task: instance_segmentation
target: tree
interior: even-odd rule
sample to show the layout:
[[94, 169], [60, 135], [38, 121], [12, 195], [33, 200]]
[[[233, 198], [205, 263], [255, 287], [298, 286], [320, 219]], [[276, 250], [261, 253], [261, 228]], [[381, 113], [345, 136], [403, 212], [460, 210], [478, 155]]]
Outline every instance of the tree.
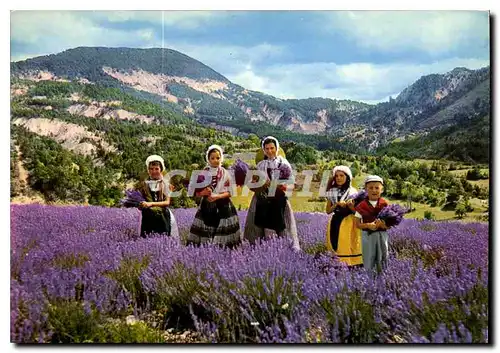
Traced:
[[395, 183], [389, 179], [385, 179], [387, 180], [384, 180], [384, 194], [387, 196], [392, 196], [394, 191], [394, 187]]
[[473, 185], [466, 180], [466, 179], [462, 177], [460, 180], [463, 188], [465, 192], [465, 193], [470, 194], [473, 192]]
[[463, 219], [465, 216], [467, 212], [466, 213], [465, 205], [460, 203], [456, 205], [455, 214], [458, 219]]
[[302, 143], [299, 143], [293, 146], [282, 144], [288, 147], [286, 150], [287, 159], [292, 163], [316, 164], [317, 158], [317, 152], [313, 147], [306, 145]]
[[260, 147], [260, 139], [257, 135], [253, 134], [249, 134], [248, 139], [255, 147]]
[[396, 180], [394, 185], [392, 194], [394, 197], [399, 199], [403, 197], [404, 182], [403, 181], [399, 175], [397, 175], [395, 180]]
[[454, 188], [449, 190], [446, 199], [446, 205], [452, 208], [455, 208], [457, 205], [457, 203], [460, 198], [460, 194], [458, 190]]
[[414, 199], [415, 190], [415, 186], [413, 184], [409, 183], [404, 183], [403, 196], [406, 198], [409, 205], [410, 212], [412, 209], [412, 202], [417, 200]]
[[467, 213], [473, 211], [473, 207], [472, 207], [468, 198], [464, 197], [463, 196], [457, 204], [455, 211], [455, 215], [460, 219], [464, 218]]
[[482, 170], [476, 167], [471, 170], [468, 170], [466, 176], [466, 180], [475, 180], [486, 179], [489, 177], [480, 171]]
[[433, 220], [435, 219], [435, 215], [430, 211], [428, 210], [424, 212], [424, 219]]

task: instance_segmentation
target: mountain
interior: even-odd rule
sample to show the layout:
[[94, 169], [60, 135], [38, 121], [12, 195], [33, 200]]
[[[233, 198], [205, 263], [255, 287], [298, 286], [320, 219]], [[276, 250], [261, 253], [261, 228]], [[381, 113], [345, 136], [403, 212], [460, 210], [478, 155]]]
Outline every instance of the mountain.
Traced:
[[390, 155], [404, 159], [418, 158], [427, 157], [425, 158], [455, 160], [473, 164], [479, 162], [488, 163], [489, 159], [490, 137], [490, 122], [489, 117], [485, 117], [472, 120], [466, 121], [460, 126], [453, 126], [431, 132], [427, 134], [416, 135], [401, 141], [390, 143], [378, 149], [376, 154], [383, 155]]
[[[214, 143], [223, 145], [227, 153], [244, 150], [255, 151], [258, 147], [254, 139], [244, 139], [227, 132], [204, 126], [193, 120], [173, 112], [147, 100], [138, 98], [120, 89], [85, 83], [43, 80], [36, 82], [24, 79], [12, 78], [11, 87], [11, 196], [22, 196], [49, 201], [63, 200], [77, 203], [84, 202], [103, 205], [113, 205], [121, 198], [123, 190], [132, 186], [134, 181], [144, 176], [145, 169], [144, 162], [148, 155], [159, 154], [163, 156], [167, 170], [188, 170], [196, 169], [205, 164], [204, 157], [206, 147]], [[174, 200], [178, 205], [189, 206], [189, 197]], [[181, 178], [176, 180], [176, 186], [182, 185]]]
[[88, 81], [114, 87], [122, 86], [159, 96], [178, 112], [201, 119], [233, 125], [227, 122], [241, 121], [262, 122], [292, 131], [311, 134], [326, 133], [337, 129], [370, 107], [366, 104], [352, 101], [315, 98], [300, 100], [283, 100], [258, 92], [251, 91], [232, 83], [226, 78], [200, 62], [174, 50], [164, 49], [95, 48], [80, 47], [52, 55], [39, 57], [11, 64], [11, 74], [19, 77], [33, 79], [63, 79]]
[[73, 79], [84, 78], [93, 82], [112, 81], [110, 76], [101, 68], [110, 67], [119, 70], [129, 71], [134, 70], [142, 70], [154, 74], [163, 74], [194, 79], [206, 79], [230, 83], [226, 78], [200, 62], [174, 50], [156, 48], [148, 49], [93, 47], [79, 47], [54, 54], [33, 58], [11, 64], [11, 73], [17, 73], [44, 70], [52, 73], [57, 76]]
[[[390, 145], [390, 151], [396, 150], [399, 143], [441, 132], [444, 138], [463, 126], [468, 126], [476, 121], [489, 125], [490, 99], [490, 67], [477, 70], [457, 68], [445, 74], [433, 74], [422, 77], [402, 91], [395, 99], [375, 105], [352, 101], [323, 98], [293, 99], [281, 99], [262, 93], [248, 90], [231, 82], [223, 76], [197, 60], [171, 49], [148, 49], [78, 47], [58, 54], [39, 57], [11, 64], [11, 76], [29, 80], [75, 81], [111, 88], [117, 88], [135, 97], [153, 102], [165, 109], [207, 125], [244, 137], [251, 133], [258, 135], [273, 134], [280, 138], [307, 143], [319, 149], [342, 149], [357, 153], [361, 152], [381, 150]], [[483, 146], [489, 147], [489, 133], [482, 136]], [[465, 130], [460, 138], [470, 138]], [[430, 156], [426, 151], [421, 157]], [[453, 140], [458, 138], [455, 133]]]
[[395, 123], [397, 128], [411, 132], [423, 129], [432, 129], [460, 123], [461, 117], [453, 118], [459, 112], [467, 114], [484, 115], [489, 114], [490, 82], [490, 67], [477, 70], [470, 70], [463, 68], [457, 68], [445, 74], [435, 74], [424, 76], [402, 91], [397, 97], [388, 104], [381, 104], [363, 117], [365, 122], [371, 122], [375, 124]]
[[[485, 122], [489, 132], [490, 98], [490, 67], [477, 70], [470, 70], [463, 68], [457, 68], [445, 74], [435, 74], [424, 76], [402, 91], [396, 98], [384, 103], [380, 103], [361, 116], [360, 124], [370, 126], [360, 138], [363, 144], [369, 144], [372, 148], [383, 147], [389, 143], [434, 133], [438, 131], [453, 131], [478, 120]], [[482, 136], [486, 147], [489, 143], [489, 133]]]

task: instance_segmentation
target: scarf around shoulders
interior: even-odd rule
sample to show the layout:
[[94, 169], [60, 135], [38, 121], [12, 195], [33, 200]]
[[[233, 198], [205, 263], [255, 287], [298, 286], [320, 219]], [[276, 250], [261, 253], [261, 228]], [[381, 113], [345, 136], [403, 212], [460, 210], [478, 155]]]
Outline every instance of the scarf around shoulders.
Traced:
[[344, 201], [351, 195], [355, 194], [357, 191], [354, 187], [350, 187], [343, 190], [335, 187], [327, 191], [326, 192], [325, 196], [333, 203], [339, 202], [340, 201]]
[[165, 201], [168, 194], [167, 190], [167, 186], [163, 179], [163, 178], [156, 180], [148, 178], [139, 183], [139, 187], [138, 188], [143, 195], [147, 202], [153, 202], [153, 192], [158, 192], [158, 201]]
[[230, 179], [229, 174], [224, 167], [220, 166], [215, 168], [208, 165], [203, 170], [209, 172], [211, 176], [211, 181], [209, 186], [217, 193], [221, 193], [229, 191], [230, 183]]

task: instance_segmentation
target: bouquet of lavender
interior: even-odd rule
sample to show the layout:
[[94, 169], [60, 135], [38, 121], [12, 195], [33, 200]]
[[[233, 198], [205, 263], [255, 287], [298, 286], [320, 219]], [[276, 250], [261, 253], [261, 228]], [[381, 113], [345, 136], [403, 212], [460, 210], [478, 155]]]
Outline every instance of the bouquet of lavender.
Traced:
[[382, 209], [379, 214], [377, 218], [383, 221], [387, 227], [391, 227], [396, 226], [402, 221], [404, 214], [408, 212], [408, 209], [402, 207], [398, 204], [390, 204]]
[[[292, 170], [290, 166], [288, 164], [282, 163], [277, 170], [274, 171], [273, 176], [275, 176], [279, 173], [279, 180], [283, 181], [285, 180], [289, 180], [292, 174]], [[269, 190], [267, 187], [264, 191], [263, 189], [262, 195], [264, 195], [268, 197], [282, 197], [285, 195], [285, 191], [279, 188], [275, 189], [276, 194], [269, 194]], [[267, 175], [270, 176], [270, 174]]]
[[198, 175], [197, 179], [197, 183], [201, 183], [205, 181], [205, 176], [203, 174], [199, 174], [201, 175]]
[[249, 169], [249, 168], [248, 164], [247, 164], [238, 158], [235, 162], [230, 168], [230, 169], [234, 171], [235, 181], [237, 186], [243, 186], [245, 182], [246, 176]]
[[137, 190], [131, 189], [129, 189], [125, 191], [125, 198], [123, 198], [120, 202], [121, 206], [124, 207], [139, 207], [140, 202], [146, 201], [141, 193]]
[[366, 191], [367, 190], [362, 189], [356, 193], [348, 196], [347, 199], [348, 200], [354, 200], [355, 204], [357, 204], [364, 200], [367, 196], [368, 195]]
[[[205, 175], [201, 174], [197, 176], [197, 183], [199, 184], [204, 182], [205, 180]], [[207, 186], [195, 189], [195, 194], [202, 191], [207, 187], [212, 187], [209, 185]]]
[[284, 163], [282, 163], [278, 169], [280, 173], [279, 175], [279, 179], [282, 180], [288, 180], [290, 177], [292, 173], [292, 169], [291, 168], [288, 164]]

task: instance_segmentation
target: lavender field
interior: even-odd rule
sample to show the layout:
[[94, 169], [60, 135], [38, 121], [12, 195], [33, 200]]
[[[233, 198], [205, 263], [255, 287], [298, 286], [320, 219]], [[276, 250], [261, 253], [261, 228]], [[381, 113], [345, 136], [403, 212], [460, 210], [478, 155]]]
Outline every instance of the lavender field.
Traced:
[[[136, 210], [81, 206], [11, 205], [11, 342], [90, 342], [169, 342], [166, 332], [192, 332], [196, 342], [293, 343], [321, 342], [346, 343], [488, 343], [488, 225], [483, 223], [441, 222], [406, 220], [390, 231], [390, 261], [386, 270], [376, 277], [362, 269], [347, 270], [325, 251], [324, 236], [328, 216], [318, 213], [296, 213], [302, 252], [295, 252], [287, 239], [273, 239], [253, 247], [247, 244], [233, 251], [214, 247], [193, 248], [184, 246], [178, 240], [157, 236], [146, 239], [138, 238], [140, 213]], [[195, 213], [194, 209], [175, 209], [181, 235], [186, 235]], [[243, 229], [247, 211], [240, 211], [240, 221]]]

